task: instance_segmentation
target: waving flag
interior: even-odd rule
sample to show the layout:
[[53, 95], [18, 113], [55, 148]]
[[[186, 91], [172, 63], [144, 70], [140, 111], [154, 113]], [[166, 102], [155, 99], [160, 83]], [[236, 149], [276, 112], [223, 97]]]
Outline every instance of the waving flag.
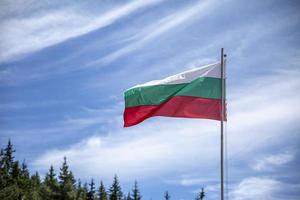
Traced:
[[216, 63], [187, 71], [159, 80], [151, 81], [141, 85], [137, 85], [125, 91], [124, 127], [127, 127], [135, 125], [143, 121], [148, 118], [155, 116], [177, 117], [194, 118], [201, 118], [217, 120], [221, 120], [221, 96], [222, 90], [221, 67], [221, 63]]

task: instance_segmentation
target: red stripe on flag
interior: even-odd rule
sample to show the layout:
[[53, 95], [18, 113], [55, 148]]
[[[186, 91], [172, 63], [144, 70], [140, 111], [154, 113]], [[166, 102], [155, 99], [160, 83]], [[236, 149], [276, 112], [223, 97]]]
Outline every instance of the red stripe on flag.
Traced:
[[217, 120], [221, 120], [221, 99], [211, 99], [195, 97], [187, 96], [174, 96], [162, 104], [158, 105], [145, 105], [125, 108], [124, 115], [124, 127], [127, 127], [135, 125], [143, 121], [148, 118], [155, 116], [177, 117], [192, 118], [200, 118]]

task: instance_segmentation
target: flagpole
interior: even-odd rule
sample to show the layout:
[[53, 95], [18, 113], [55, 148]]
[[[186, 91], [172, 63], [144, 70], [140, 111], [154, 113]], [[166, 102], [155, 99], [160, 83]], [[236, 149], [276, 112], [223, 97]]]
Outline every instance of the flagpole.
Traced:
[[225, 81], [224, 72], [225, 74], [224, 65], [224, 48], [221, 48], [221, 120], [220, 125], [221, 133], [220, 144], [221, 142], [220, 149], [220, 161], [221, 169], [220, 173], [221, 177], [221, 200], [224, 200], [224, 135], [224, 122], [225, 100]]

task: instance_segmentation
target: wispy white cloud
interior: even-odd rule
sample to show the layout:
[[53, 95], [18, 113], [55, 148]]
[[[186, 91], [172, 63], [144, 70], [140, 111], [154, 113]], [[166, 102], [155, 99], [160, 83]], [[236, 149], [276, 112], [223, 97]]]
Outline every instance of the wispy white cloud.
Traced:
[[[269, 36], [272, 34], [274, 35], [289, 29], [289, 28], [298, 24], [298, 20], [297, 20], [299, 17], [300, 16], [297, 14], [286, 16], [279, 18], [277, 17], [279, 16], [271, 16], [266, 19], [264, 17], [258, 24], [257, 22], [253, 23], [247, 24], [239, 29], [234, 30], [231, 32], [236, 32], [234, 33], [238, 37], [232, 38], [230, 34], [226, 33], [224, 34], [224, 38], [233, 40], [238, 41], [238, 44], [232, 53], [232, 56], [238, 57], [243, 56], [244, 52], [251, 47], [255, 46], [260, 41], [264, 40]], [[276, 20], [276, 23], [270, 25], [270, 20]]]
[[279, 200], [283, 199], [288, 200], [295, 200], [299, 199], [300, 184], [299, 183], [295, 184], [285, 183], [274, 179], [262, 177], [248, 177], [250, 178], [246, 178], [239, 183], [230, 193], [230, 195], [231, 199], [236, 200], [254, 200], [252, 199], [261, 200], [266, 200], [264, 199], [273, 200]]
[[68, 103], [72, 102], [71, 101], [63, 100], [65, 101], [48, 100], [44, 100], [46, 101], [32, 102], [26, 102], [18, 101], [6, 103], [1, 103], [0, 108], [0, 112], [5, 111], [14, 111], [18, 110], [32, 108], [30, 109], [39, 108], [43, 108], [56, 106]]
[[294, 154], [290, 153], [286, 152], [288, 153], [283, 153], [279, 154], [271, 155], [258, 160], [252, 167], [254, 170], [261, 171], [270, 171], [274, 170], [274, 166], [275, 168], [283, 165], [286, 164], [294, 159]]
[[[54, 10], [55, 9], [47, 9], [42, 12], [37, 12], [28, 16], [24, 16], [21, 18], [16, 18], [10, 13], [9, 17], [1, 20], [1, 29], [2, 33], [0, 39], [0, 62], [16, 59], [21, 56], [41, 49], [64, 41], [71, 38], [77, 37], [95, 30], [101, 28], [108, 26], [121, 18], [134, 12], [144, 7], [150, 6], [158, 3], [162, 0], [140, 0], [138, 1], [133, 1], [129, 3], [112, 8], [106, 11], [101, 11], [105, 13], [103, 14], [83, 12], [80, 8], [73, 5], [69, 5], [65, 7]], [[20, 12], [20, 4], [6, 2], [8, 7], [15, 7], [11, 5], [15, 5], [18, 9], [11, 8], [11, 12], [17, 11]], [[35, 4], [28, 2], [30, 6]]]
[[[35, 136], [39, 135], [43, 136], [49, 134], [55, 137], [52, 139], [56, 139], [55, 135], [60, 137], [62, 133], [66, 134], [75, 134], [88, 128], [95, 125], [104, 124], [102, 123], [108, 124], [115, 123], [115, 119], [113, 116], [119, 115], [119, 110], [115, 106], [109, 107], [102, 109], [88, 109], [84, 107], [82, 108], [82, 112], [87, 114], [81, 117], [82, 113], [77, 113], [77, 116], [69, 115], [65, 115], [62, 119], [58, 119], [54, 122], [50, 122], [38, 128], [22, 129], [22, 132], [24, 135], [37, 137]], [[37, 105], [33, 104], [25, 104], [21, 102], [9, 105], [5, 105], [1, 108], [0, 106], [0, 111], [5, 111], [9, 110], [9, 111], [22, 109], [27, 108], [37, 108], [53, 106], [57, 106], [58, 102], [54, 101], [45, 102], [37, 103]], [[3, 129], [0, 136], [7, 135], [15, 135], [21, 131], [18, 129]], [[70, 101], [60, 102], [63, 103], [67, 103]], [[26, 116], [25, 118], [30, 118], [30, 116]], [[119, 108], [119, 104], [115, 104], [118, 106]], [[50, 140], [50, 136], [48, 139]]]
[[[66, 134], [73, 133], [73, 134], [91, 126], [94, 125], [101, 123], [107, 123], [109, 120], [106, 119], [98, 116], [99, 117], [95, 117], [87, 118], [88, 117], [80, 118], [67, 118], [55, 123], [55, 125], [51, 123], [46, 126], [48, 127], [37, 128], [27, 129], [23, 129], [22, 132], [25, 135], [35, 136], [40, 135], [44, 136], [48, 134], [54, 135], [58, 134], [59, 136], [62, 133]], [[2, 135], [0, 136], [7, 135], [14, 135], [20, 132], [19, 128], [18, 130], [11, 129], [7, 130], [3, 129], [2, 131]]]
[[202, 184], [206, 181], [208, 181], [201, 178], [184, 178], [180, 180], [180, 184], [184, 186], [188, 186]]
[[93, 61], [87, 64], [88, 66], [103, 63], [111, 62], [142, 47], [149, 42], [167, 32], [172, 30], [176, 27], [181, 26], [185, 23], [185, 24], [189, 24], [209, 14], [216, 4], [216, 1], [202, 1], [180, 10], [150, 25], [130, 38], [128, 40], [134, 41], [128, 45], [104, 57], [99, 59], [100, 60]]
[[[34, 164], [37, 169], [46, 169], [51, 164], [60, 165], [62, 155], [66, 155], [77, 174], [81, 176], [105, 177], [109, 178], [116, 172], [125, 180], [131, 177], [149, 177], [163, 173], [175, 171], [182, 174], [196, 166], [207, 173], [218, 166], [218, 159], [219, 123], [214, 121], [183, 119], [153, 118], [136, 127], [125, 129], [115, 128], [105, 137], [96, 136], [87, 139], [78, 144], [66, 149], [59, 149], [50, 151], [35, 160]], [[234, 91], [234, 95], [229, 99], [228, 133], [229, 159], [241, 159], [259, 149], [277, 142], [285, 143], [280, 135], [284, 134], [286, 140], [300, 136], [286, 133], [286, 129], [291, 128], [290, 123], [300, 118], [300, 111], [296, 106], [300, 96], [294, 92], [299, 87], [300, 83], [295, 74], [287, 77], [285, 73], [259, 79], [250, 80], [251, 84], [246, 83]], [[120, 115], [111, 119], [120, 127], [122, 123]], [[92, 168], [82, 167], [82, 163]], [[119, 111], [123, 110], [120, 104]]]

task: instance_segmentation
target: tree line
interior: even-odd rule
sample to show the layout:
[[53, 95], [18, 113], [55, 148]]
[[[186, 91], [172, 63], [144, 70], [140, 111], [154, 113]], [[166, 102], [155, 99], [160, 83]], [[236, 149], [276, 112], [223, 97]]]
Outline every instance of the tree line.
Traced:
[[[117, 175], [114, 176], [112, 185], [107, 190], [101, 180], [100, 185], [97, 189], [93, 178], [89, 183], [83, 183], [79, 180], [76, 181], [74, 176], [68, 165], [66, 156], [64, 159], [58, 174], [56, 174], [53, 166], [51, 165], [43, 180], [37, 172], [31, 175], [25, 162], [20, 163], [18, 160], [15, 160], [14, 155], [15, 151], [10, 140], [9, 140], [7, 145], [3, 150], [1, 147], [0, 156], [0, 199], [3, 200], [142, 200], [142, 196], [139, 189], [137, 181], [135, 181], [132, 190], [126, 194], [122, 192], [122, 189]], [[203, 189], [196, 195], [196, 200], [203, 200], [205, 195]], [[171, 197], [167, 190], [163, 197], [166, 200], [170, 200]]]

